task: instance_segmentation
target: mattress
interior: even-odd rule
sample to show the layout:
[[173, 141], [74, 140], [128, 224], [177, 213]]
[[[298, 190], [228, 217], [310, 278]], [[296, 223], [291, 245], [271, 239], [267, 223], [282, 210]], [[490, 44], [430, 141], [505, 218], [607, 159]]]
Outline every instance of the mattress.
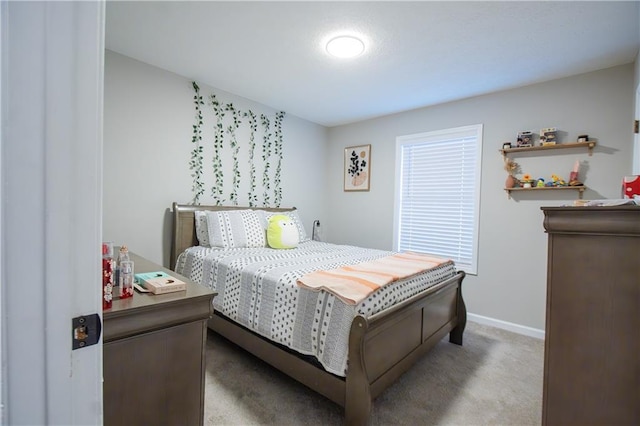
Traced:
[[349, 334], [352, 321], [358, 315], [368, 317], [407, 299], [432, 286], [454, 276], [456, 272], [454, 262], [447, 262], [425, 272], [393, 282], [379, 289], [357, 304], [347, 304], [331, 293], [323, 290], [315, 291], [298, 286], [297, 279], [308, 273], [367, 262], [394, 254], [394, 252], [306, 240], [295, 249], [281, 250], [264, 247], [223, 249], [219, 248], [190, 247], [179, 256], [176, 266], [176, 272], [219, 293], [214, 299], [214, 309], [226, 317], [262, 336], [302, 354], [313, 356], [329, 372], [342, 377], [346, 376]]

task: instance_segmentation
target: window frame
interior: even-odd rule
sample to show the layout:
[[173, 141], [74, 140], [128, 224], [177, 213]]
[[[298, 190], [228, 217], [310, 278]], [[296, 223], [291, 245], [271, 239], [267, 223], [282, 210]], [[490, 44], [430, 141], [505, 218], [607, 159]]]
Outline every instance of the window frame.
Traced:
[[[439, 130], [406, 135], [396, 137], [396, 151], [394, 197], [393, 249], [398, 252], [400, 240], [400, 212], [402, 200], [401, 198], [403, 181], [403, 148], [410, 145], [440, 142], [447, 139], [475, 136], [476, 140], [474, 182], [473, 197], [474, 201], [473, 212], [473, 224], [472, 241], [469, 248], [472, 252], [470, 263], [462, 262], [456, 262], [457, 270], [462, 270], [471, 275], [477, 275], [478, 263], [479, 230], [480, 216], [480, 201], [483, 139], [483, 124], [471, 125]], [[438, 256], [438, 253], [431, 253]]]

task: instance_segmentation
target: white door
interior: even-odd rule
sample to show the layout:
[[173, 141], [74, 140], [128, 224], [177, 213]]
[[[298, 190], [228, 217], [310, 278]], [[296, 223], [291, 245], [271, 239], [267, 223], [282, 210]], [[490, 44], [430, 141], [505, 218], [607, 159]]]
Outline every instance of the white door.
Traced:
[[3, 1], [0, 5], [1, 59], [0, 111], [2, 116], [0, 178], [2, 209], [0, 215], [0, 292], [2, 331], [1, 424], [31, 424], [93, 425], [102, 423], [102, 343], [72, 351], [71, 318], [101, 312], [100, 255], [102, 204], [102, 104], [104, 41], [104, 2], [35, 2]]

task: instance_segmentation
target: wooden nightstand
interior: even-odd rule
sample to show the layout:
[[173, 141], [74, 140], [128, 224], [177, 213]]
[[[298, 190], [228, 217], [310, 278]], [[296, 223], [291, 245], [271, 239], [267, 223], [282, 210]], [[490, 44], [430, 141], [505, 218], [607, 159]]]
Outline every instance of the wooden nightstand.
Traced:
[[135, 272], [150, 272], [162, 270], [187, 282], [187, 290], [160, 295], [134, 293], [132, 298], [114, 300], [112, 308], [103, 312], [103, 375], [104, 425], [163, 425], [202, 425], [204, 413], [204, 382], [207, 321], [213, 313], [212, 299], [217, 294], [163, 267], [131, 253], [131, 258], [135, 263]]

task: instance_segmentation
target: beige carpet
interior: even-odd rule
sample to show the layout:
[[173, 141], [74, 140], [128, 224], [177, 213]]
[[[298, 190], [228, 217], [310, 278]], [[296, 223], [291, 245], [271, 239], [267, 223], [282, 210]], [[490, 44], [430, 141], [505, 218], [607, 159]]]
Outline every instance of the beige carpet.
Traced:
[[[450, 344], [447, 337], [374, 401], [372, 425], [537, 425], [541, 423], [543, 352], [544, 341], [469, 322], [465, 333], [463, 346]], [[344, 422], [342, 408], [291, 379], [209, 330], [207, 350], [207, 367], [205, 391], [205, 425], [340, 425]]]

